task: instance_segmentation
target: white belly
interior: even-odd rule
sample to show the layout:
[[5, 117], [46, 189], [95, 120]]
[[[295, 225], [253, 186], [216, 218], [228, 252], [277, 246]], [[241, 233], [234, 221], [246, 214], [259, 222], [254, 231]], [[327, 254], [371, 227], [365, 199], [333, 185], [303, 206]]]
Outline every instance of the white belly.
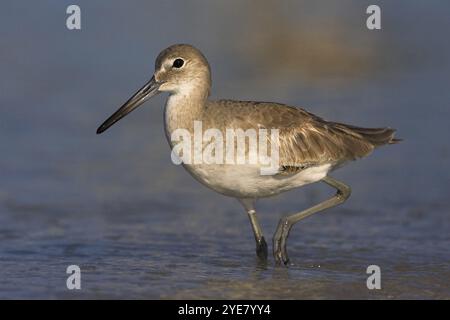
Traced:
[[190, 172], [192, 176], [205, 185], [224, 195], [240, 198], [256, 198], [272, 196], [288, 190], [318, 181], [325, 177], [330, 169], [330, 164], [308, 168], [296, 174], [290, 175], [261, 175], [259, 166], [253, 165], [183, 165]]

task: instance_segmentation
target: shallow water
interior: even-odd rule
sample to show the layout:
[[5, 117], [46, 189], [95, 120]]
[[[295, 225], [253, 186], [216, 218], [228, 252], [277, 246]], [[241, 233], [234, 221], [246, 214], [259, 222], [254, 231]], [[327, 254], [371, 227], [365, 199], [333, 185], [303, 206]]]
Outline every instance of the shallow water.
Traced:
[[[208, 17], [196, 13], [197, 2], [180, 6], [171, 1], [155, 6], [139, 0], [126, 5], [115, 1], [108, 2], [107, 11], [102, 3], [79, 2], [84, 14], [83, 30], [73, 33], [64, 28], [66, 2], [41, 1], [39, 6], [17, 1], [2, 5], [0, 22], [3, 71], [0, 75], [2, 115], [0, 119], [0, 298], [234, 298], [291, 299], [314, 298], [399, 299], [450, 298], [450, 200], [449, 141], [449, 40], [442, 32], [449, 29], [450, 5], [426, 6], [418, 1], [405, 6], [383, 3], [384, 29], [375, 35], [359, 25], [364, 6], [357, 1], [347, 1], [341, 11], [328, 7], [292, 2], [300, 15], [309, 17], [291, 36], [301, 43], [305, 26], [314, 34], [342, 28], [341, 38], [353, 55], [367, 54], [350, 48], [371, 48], [365, 59], [350, 64], [360, 71], [339, 69], [345, 59], [337, 61], [332, 73], [325, 73], [318, 60], [299, 67], [287, 57], [279, 62], [280, 68], [269, 68], [262, 62], [281, 53], [251, 51], [269, 41], [249, 36], [252, 46], [243, 46], [243, 35], [262, 34], [257, 22], [250, 22], [238, 35], [228, 21], [235, 11], [222, 4], [207, 5]], [[236, 201], [214, 193], [197, 183], [181, 168], [172, 164], [162, 125], [163, 96], [158, 97], [101, 136], [95, 136], [95, 128], [150, 76], [155, 55], [164, 47], [175, 42], [193, 42], [205, 52], [213, 67], [213, 97], [284, 102], [302, 106], [324, 118], [365, 126], [387, 125], [397, 128], [403, 143], [379, 149], [366, 160], [354, 162], [334, 173], [354, 189], [347, 203], [302, 221], [292, 230], [287, 247], [293, 264], [288, 268], [274, 266], [272, 259], [264, 266], [255, 259], [253, 235], [246, 215]], [[266, 237], [269, 241], [280, 217], [314, 205], [334, 192], [324, 185], [316, 184], [259, 202], [257, 206]], [[82, 290], [66, 290], [66, 266], [74, 264], [82, 267]], [[382, 290], [366, 289], [366, 267], [374, 264], [381, 267]], [[294, 18], [291, 23], [299, 23], [295, 11], [286, 5], [279, 11]], [[249, 6], [226, 2], [241, 9], [240, 17], [253, 12]], [[177, 10], [189, 13], [181, 17]]]

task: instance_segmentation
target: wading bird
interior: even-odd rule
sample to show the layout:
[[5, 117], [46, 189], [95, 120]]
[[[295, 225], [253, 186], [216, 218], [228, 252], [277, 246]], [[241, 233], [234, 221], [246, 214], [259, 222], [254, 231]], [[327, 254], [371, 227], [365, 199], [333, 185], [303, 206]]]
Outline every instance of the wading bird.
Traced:
[[349, 186], [329, 176], [330, 172], [352, 160], [367, 156], [377, 147], [398, 142], [394, 137], [395, 130], [390, 128], [363, 128], [340, 123], [327, 121], [302, 109], [278, 103], [208, 99], [211, 86], [211, 75], [209, 63], [199, 50], [190, 45], [178, 44], [169, 47], [161, 52], [156, 59], [154, 75], [148, 82], [98, 128], [97, 134], [101, 133], [153, 96], [161, 92], [168, 92], [169, 96], [165, 106], [165, 130], [170, 146], [175, 146], [170, 137], [174, 131], [181, 128], [193, 133], [194, 121], [201, 121], [203, 128], [215, 128], [223, 132], [227, 129], [278, 129], [279, 133], [278, 139], [279, 165], [275, 173], [271, 175], [262, 175], [258, 164], [183, 164], [186, 170], [197, 180], [208, 187], [222, 194], [236, 198], [242, 203], [249, 217], [256, 241], [256, 253], [261, 260], [267, 260], [267, 245], [253, 205], [257, 199], [275, 195], [304, 185], [321, 181], [338, 191], [331, 198], [303, 211], [281, 218], [273, 238], [273, 254], [277, 263], [289, 264], [286, 246], [289, 233], [295, 223], [319, 211], [341, 204], [350, 196], [351, 190]]

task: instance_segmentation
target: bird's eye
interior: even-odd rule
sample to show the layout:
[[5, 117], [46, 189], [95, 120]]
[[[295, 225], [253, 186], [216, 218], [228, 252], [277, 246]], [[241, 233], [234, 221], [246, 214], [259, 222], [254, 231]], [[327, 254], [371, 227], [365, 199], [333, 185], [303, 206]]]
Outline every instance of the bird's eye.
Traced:
[[181, 68], [184, 64], [184, 60], [179, 58], [178, 58], [174, 60], [173, 65], [174, 68]]

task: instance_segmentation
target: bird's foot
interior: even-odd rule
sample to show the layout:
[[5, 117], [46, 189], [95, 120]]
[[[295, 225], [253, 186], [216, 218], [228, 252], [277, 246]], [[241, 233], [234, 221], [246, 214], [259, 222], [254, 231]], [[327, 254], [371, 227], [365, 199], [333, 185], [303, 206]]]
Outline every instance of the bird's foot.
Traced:
[[268, 257], [268, 249], [267, 244], [264, 237], [260, 237], [262, 238], [256, 241], [256, 253], [258, 257], [261, 261], [266, 262]]
[[287, 266], [290, 264], [290, 260], [288, 256], [286, 248], [281, 246], [279, 246], [274, 250], [273, 254], [275, 259], [276, 264], [280, 265], [283, 264], [286, 266]]
[[287, 249], [286, 240], [288, 236], [290, 226], [286, 219], [281, 219], [273, 238], [273, 255], [275, 259], [276, 264], [280, 265], [281, 264], [288, 266], [290, 261], [288, 256]]

